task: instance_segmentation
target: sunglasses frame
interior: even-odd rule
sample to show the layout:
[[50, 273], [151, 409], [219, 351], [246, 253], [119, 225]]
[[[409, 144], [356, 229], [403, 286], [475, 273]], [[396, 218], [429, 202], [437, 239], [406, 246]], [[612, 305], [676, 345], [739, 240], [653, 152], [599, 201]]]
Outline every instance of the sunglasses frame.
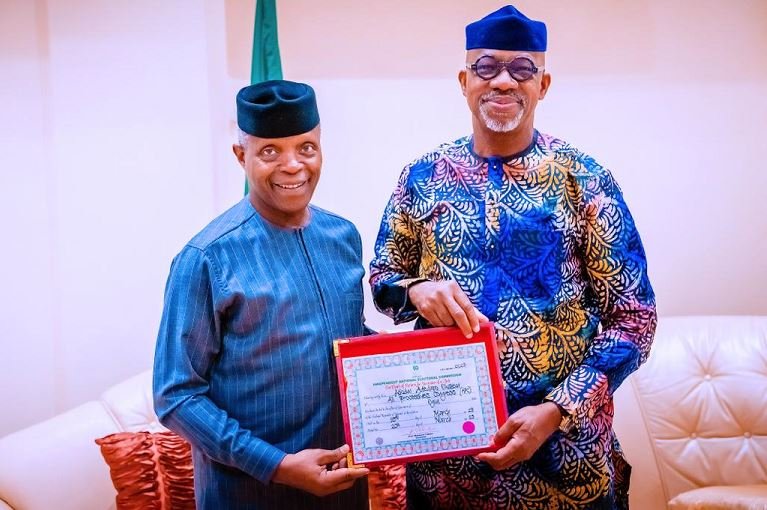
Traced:
[[[477, 59], [474, 63], [466, 66], [467, 69], [471, 69], [475, 75], [484, 80], [487, 81], [494, 79], [505, 69], [514, 80], [518, 82], [523, 82], [528, 80], [544, 69], [543, 67], [537, 67], [530, 57], [520, 56], [516, 57], [510, 61], [500, 61], [491, 55], [483, 55]], [[479, 62], [484, 59], [490, 59], [496, 63], [495, 68], [496, 72], [492, 76], [486, 77], [479, 74], [477, 70]], [[517, 70], [511, 67], [514, 62], [520, 61], [523, 60], [529, 62], [532, 73], [528, 77], [520, 79], [515, 76]]]

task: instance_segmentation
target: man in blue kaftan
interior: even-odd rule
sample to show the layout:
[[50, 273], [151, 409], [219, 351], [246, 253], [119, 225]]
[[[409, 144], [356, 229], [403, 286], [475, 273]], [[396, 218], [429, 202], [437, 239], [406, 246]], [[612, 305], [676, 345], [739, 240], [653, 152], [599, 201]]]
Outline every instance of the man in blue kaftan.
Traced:
[[629, 470], [612, 429], [613, 393], [620, 383], [647, 358], [656, 326], [656, 310], [643, 247], [622, 193], [610, 172], [587, 155], [560, 139], [538, 132], [533, 125], [535, 107], [549, 89], [550, 77], [545, 71], [546, 26], [528, 18], [509, 5], [466, 27], [467, 67], [459, 72], [459, 82], [472, 114], [473, 135], [445, 144], [405, 167], [384, 213], [371, 266], [371, 281], [376, 306], [399, 323], [417, 318], [417, 327], [458, 325], [469, 337], [483, 320], [494, 320], [510, 417], [493, 439], [498, 452], [407, 465], [407, 496], [410, 509], [605, 509], [626, 508]]
[[245, 87], [237, 95], [238, 125], [243, 133], [233, 150], [248, 177], [249, 195], [209, 224], [185, 246], [172, 263], [157, 343], [154, 374], [155, 409], [162, 423], [187, 439], [192, 444], [197, 508], [204, 509], [367, 509], [365, 470], [346, 468], [346, 454], [332, 346], [333, 339], [363, 335], [361, 239], [351, 222], [309, 204], [320, 174], [322, 158], [319, 140], [319, 120], [314, 92], [308, 85], [279, 80]]

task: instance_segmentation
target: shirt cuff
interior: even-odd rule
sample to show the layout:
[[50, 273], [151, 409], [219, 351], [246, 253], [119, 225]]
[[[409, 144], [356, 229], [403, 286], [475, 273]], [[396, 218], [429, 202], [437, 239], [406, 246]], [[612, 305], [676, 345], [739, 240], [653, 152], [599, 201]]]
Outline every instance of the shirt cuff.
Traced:
[[413, 320], [418, 316], [418, 312], [416, 308], [410, 300], [409, 295], [409, 289], [414, 285], [422, 282], [429, 281], [427, 278], [411, 278], [398, 281], [395, 284], [403, 289], [403, 295], [401, 303], [396, 313], [393, 318], [395, 324], [401, 324]]
[[244, 471], [266, 485], [270, 483], [279, 465], [287, 455], [285, 452], [265, 442], [263, 442], [242, 467]]

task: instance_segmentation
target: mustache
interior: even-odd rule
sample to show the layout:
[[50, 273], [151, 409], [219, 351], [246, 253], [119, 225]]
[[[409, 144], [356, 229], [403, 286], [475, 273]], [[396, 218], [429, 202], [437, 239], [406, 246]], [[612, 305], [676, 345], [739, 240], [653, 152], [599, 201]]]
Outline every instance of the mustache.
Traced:
[[513, 91], [502, 92], [500, 91], [494, 91], [483, 94], [479, 99], [483, 102], [493, 100], [500, 97], [509, 97], [523, 105], [521, 106], [526, 106], [526, 100], [524, 97]]

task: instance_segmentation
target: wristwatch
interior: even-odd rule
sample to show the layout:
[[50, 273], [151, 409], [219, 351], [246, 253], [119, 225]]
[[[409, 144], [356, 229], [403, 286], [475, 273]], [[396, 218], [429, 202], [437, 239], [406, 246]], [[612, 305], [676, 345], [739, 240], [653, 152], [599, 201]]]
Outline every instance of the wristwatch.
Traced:
[[559, 431], [565, 434], [571, 431], [575, 423], [573, 418], [571, 414], [567, 412], [564, 408], [557, 403], [550, 400], [547, 401], [556, 404], [562, 417], [560, 423], [558, 427]]
[[417, 284], [424, 282], [431, 281], [427, 278], [417, 277], [418, 278], [413, 278], [403, 282], [401, 280], [400, 284], [404, 283], [405, 293], [405, 302], [403, 306], [403, 309], [415, 310], [415, 307], [412, 303], [409, 296], [409, 292], [410, 288]]
[[565, 434], [569, 433], [572, 429], [574, 425], [574, 421], [572, 416], [560, 407], [560, 411], [562, 412], [562, 419], [558, 427], [561, 432]]

